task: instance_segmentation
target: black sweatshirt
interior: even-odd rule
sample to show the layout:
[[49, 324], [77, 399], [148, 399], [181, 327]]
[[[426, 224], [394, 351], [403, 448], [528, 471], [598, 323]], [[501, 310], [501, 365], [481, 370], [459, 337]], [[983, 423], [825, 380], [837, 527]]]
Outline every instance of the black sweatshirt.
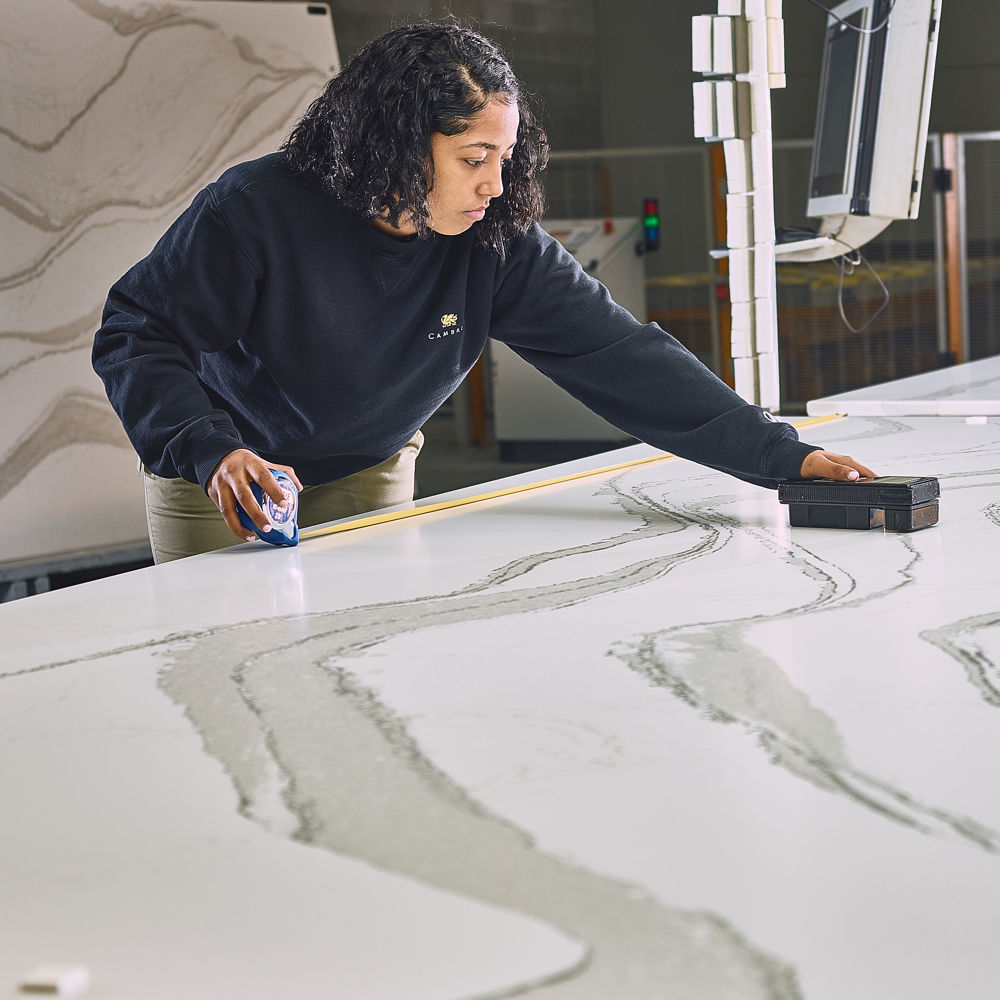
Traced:
[[512, 243], [505, 261], [475, 244], [474, 228], [460, 236], [401, 240], [382, 233], [342, 206], [312, 178], [292, 171], [279, 153], [233, 167], [202, 191], [145, 258], [112, 286], [94, 346], [93, 363], [139, 457], [154, 474], [206, 484], [222, 458], [244, 446], [269, 461], [293, 466], [305, 485], [328, 483], [380, 463], [398, 451], [454, 391], [480, 355], [489, 336], [503, 342], [613, 425], [658, 448], [767, 487], [796, 477], [811, 447], [798, 441], [795, 430], [741, 399], [655, 323], [643, 325], [612, 301], [603, 285], [585, 273], [574, 257], [537, 225]]

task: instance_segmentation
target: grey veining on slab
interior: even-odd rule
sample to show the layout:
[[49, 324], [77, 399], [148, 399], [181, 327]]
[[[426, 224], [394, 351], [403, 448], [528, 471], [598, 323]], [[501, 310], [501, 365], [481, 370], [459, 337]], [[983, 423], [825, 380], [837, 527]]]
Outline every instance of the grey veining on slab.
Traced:
[[1000, 645], [996, 631], [1000, 623], [1000, 610], [952, 622], [942, 627], [921, 632], [921, 638], [937, 646], [957, 661], [965, 670], [969, 680], [977, 689], [984, 701], [1000, 709]]
[[309, 15], [306, 3], [176, 2], [97, 2], [93, 0], [12, 0], [4, 6], [5, 55], [0, 70], [0, 332], [0, 564], [145, 542], [145, 521], [135, 456], [90, 367], [90, 348], [110, 284], [143, 255], [200, 188], [233, 162], [274, 149], [338, 63], [329, 17]]
[[1000, 357], [991, 357], [837, 394], [807, 402], [807, 411], [810, 415], [839, 414], [862, 416], [980, 416], [1000, 414]]
[[[316, 989], [340, 968], [346, 996], [405, 996], [690, 997], [792, 998], [993, 996], [993, 930], [1000, 920], [1000, 795], [991, 770], [1000, 748], [997, 708], [997, 488], [1000, 484], [1000, 421], [874, 417], [828, 422], [802, 432], [809, 441], [854, 454], [884, 474], [937, 474], [942, 481], [941, 524], [914, 534], [792, 529], [773, 494], [675, 459], [274, 550], [258, 543], [0, 607], [6, 645], [0, 719], [15, 758], [40, 753], [32, 773], [1, 772], [13, 810], [4, 854], [27, 872], [1, 904], [5, 927], [34, 894], [48, 903], [44, 923], [21, 922], [9, 942], [26, 965], [43, 945], [69, 947], [120, 983], [169, 952], [171, 967], [153, 1000], [185, 981], [227, 982], [244, 997], [275, 997], [275, 968], [293, 969]], [[112, 914], [83, 931], [70, 917], [99, 888], [105, 839], [131, 880], [124, 904], [152, 885], [168, 914], [199, 907], [203, 949], [171, 948], [169, 934], [110, 950], [100, 942], [121, 930]], [[256, 862], [242, 867], [243, 891], [282, 918], [281, 944], [267, 950], [269, 924], [261, 907], [234, 907], [220, 883], [182, 860], [239, 856], [249, 837]], [[66, 793], [67, 772], [101, 809], [74, 810], [73, 831], [39, 837], [34, 801]], [[349, 944], [330, 932], [326, 949], [314, 950], [315, 922], [339, 928], [320, 886], [333, 886], [339, 904], [357, 914]], [[293, 894], [270, 884], [294, 847], [300, 849]], [[382, 928], [390, 913], [419, 929], [409, 949]], [[230, 939], [258, 942], [252, 958], [234, 968]], [[615, 455], [625, 459], [653, 454], [642, 445]], [[376, 915], [365, 909], [369, 898], [387, 901]], [[610, 465], [604, 456], [568, 468]], [[387, 979], [392, 954], [401, 979]]]

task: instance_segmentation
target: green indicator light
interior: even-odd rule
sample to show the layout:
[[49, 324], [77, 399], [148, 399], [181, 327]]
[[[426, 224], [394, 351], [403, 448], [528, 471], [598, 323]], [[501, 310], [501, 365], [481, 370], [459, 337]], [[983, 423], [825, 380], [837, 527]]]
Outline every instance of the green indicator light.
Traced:
[[643, 200], [643, 221], [646, 250], [655, 250], [659, 248], [660, 242], [660, 220], [658, 208], [658, 199], [647, 198]]

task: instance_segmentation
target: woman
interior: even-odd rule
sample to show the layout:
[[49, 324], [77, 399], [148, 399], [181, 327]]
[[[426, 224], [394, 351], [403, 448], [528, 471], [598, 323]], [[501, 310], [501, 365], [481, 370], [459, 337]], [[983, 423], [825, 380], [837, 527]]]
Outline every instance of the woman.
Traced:
[[410, 500], [421, 425], [451, 395], [482, 352], [488, 336], [503, 342], [620, 429], [657, 447], [769, 488], [794, 478], [853, 479], [874, 474], [853, 460], [802, 444], [792, 428], [742, 400], [656, 324], [640, 325], [539, 226], [546, 144], [518, 82], [495, 44], [453, 24], [419, 24], [392, 30], [361, 49], [309, 109], [279, 152], [233, 167], [199, 194], [152, 251], [112, 287], [93, 351], [94, 364], [143, 464], [150, 538], [158, 562], [252, 538], [235, 513], [240, 503], [262, 529], [266, 524], [250, 492], [253, 481], [279, 504], [283, 493], [268, 468], [283, 469], [301, 490], [299, 523], [306, 525]]

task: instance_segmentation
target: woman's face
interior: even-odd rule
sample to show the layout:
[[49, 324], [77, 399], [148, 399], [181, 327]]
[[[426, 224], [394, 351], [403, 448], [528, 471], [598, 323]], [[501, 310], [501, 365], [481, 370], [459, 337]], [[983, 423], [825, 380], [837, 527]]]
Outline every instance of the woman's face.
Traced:
[[[430, 229], [442, 235], [451, 236], [461, 234], [483, 218], [491, 200], [503, 193], [502, 166], [511, 157], [519, 124], [519, 115], [516, 103], [507, 104], [494, 96], [481, 112], [470, 120], [469, 128], [462, 134], [451, 136], [435, 133], [431, 136], [431, 157], [433, 165], [433, 184], [427, 199]], [[395, 229], [380, 220], [374, 220], [378, 227], [396, 236], [409, 236], [416, 232], [415, 226], [404, 217]]]

